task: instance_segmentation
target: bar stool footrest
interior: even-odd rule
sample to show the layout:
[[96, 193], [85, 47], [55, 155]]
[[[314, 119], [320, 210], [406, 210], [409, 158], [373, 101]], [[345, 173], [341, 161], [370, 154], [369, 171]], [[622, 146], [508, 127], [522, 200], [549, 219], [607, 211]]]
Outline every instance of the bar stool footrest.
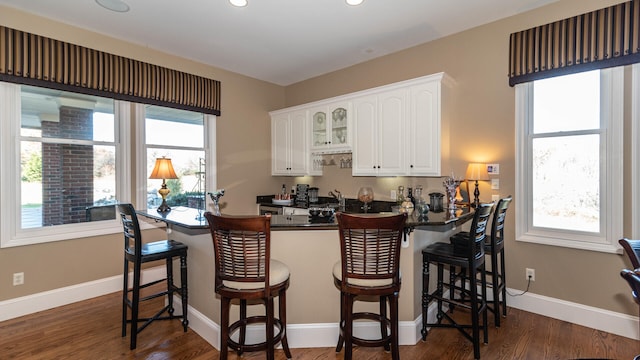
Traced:
[[[262, 324], [266, 326], [266, 316], [250, 316], [243, 320], [238, 320], [229, 326], [229, 337], [227, 343], [228, 347], [240, 353], [266, 350], [267, 348], [267, 342], [266, 340], [262, 342], [253, 344], [241, 344], [232, 339], [231, 337], [235, 332], [248, 325], [257, 324]], [[277, 332], [274, 331], [273, 344], [279, 343], [285, 334], [286, 330], [282, 325], [280, 318], [274, 318], [273, 325], [277, 328]]]
[[[390, 345], [391, 339], [391, 334], [388, 330], [387, 336], [383, 338], [377, 339], [366, 339], [358, 337], [352, 334], [352, 343], [356, 345], [367, 347], [380, 347]], [[384, 317], [379, 314], [367, 312], [358, 312], [352, 314], [353, 320], [369, 320], [377, 322], [382, 324], [389, 329], [391, 325], [391, 322], [389, 318]], [[341, 324], [340, 330], [342, 335], [344, 332], [344, 324]]]

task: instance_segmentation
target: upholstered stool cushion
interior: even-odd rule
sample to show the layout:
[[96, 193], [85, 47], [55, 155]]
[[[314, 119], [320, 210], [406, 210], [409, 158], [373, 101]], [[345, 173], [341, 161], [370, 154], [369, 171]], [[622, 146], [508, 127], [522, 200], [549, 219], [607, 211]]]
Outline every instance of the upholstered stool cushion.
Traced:
[[[387, 286], [392, 284], [392, 279], [365, 279], [349, 278], [348, 283], [353, 285], [367, 287], [372, 287]], [[334, 264], [333, 269], [333, 275], [336, 279], [341, 281], [342, 277], [342, 270], [341, 261], [339, 261]], [[399, 276], [401, 279], [401, 272]]]
[[[283, 263], [277, 260], [271, 259], [270, 262], [270, 273], [269, 282], [271, 286], [275, 286], [284, 282], [288, 279], [290, 275], [290, 271], [288, 267]], [[223, 285], [229, 288], [241, 290], [245, 290], [258, 289], [264, 287], [264, 282], [243, 282], [227, 281], [223, 281]]]

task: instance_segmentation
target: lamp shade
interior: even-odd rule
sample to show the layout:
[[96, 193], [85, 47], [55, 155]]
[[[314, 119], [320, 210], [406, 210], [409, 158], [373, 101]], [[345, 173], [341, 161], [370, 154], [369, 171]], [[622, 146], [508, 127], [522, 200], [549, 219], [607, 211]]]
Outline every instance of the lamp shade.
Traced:
[[177, 179], [178, 177], [175, 172], [172, 165], [170, 158], [157, 158], [154, 169], [149, 177], [151, 179]]
[[485, 181], [489, 180], [489, 177], [486, 164], [482, 163], [470, 163], [467, 168], [466, 175], [466, 179], [469, 180], [481, 181]]

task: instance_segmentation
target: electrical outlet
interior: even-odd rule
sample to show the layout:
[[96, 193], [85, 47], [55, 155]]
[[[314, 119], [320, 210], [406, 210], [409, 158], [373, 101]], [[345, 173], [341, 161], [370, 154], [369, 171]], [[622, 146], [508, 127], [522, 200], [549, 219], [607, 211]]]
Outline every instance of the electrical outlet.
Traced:
[[14, 273], [13, 276], [13, 286], [21, 285], [24, 284], [24, 272], [20, 272], [18, 273]]
[[498, 190], [500, 189], [500, 185], [499, 178], [493, 178], [495, 179], [491, 179], [491, 189], [494, 190]]
[[394, 201], [397, 199], [397, 195], [396, 190], [390, 190], [390, 198], [391, 198], [393, 202]]
[[535, 280], [535, 269], [527, 268], [526, 269], [526, 280], [536, 281]]
[[500, 195], [498, 194], [492, 194], [491, 196], [492, 202], [496, 202], [500, 200]]

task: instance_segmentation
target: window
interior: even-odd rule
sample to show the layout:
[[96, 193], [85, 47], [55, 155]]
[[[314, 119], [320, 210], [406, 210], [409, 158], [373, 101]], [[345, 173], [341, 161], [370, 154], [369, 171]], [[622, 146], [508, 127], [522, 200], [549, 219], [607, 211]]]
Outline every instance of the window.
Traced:
[[138, 175], [145, 182], [144, 191], [138, 192], [137, 204], [146, 204], [148, 209], [155, 209], [161, 204], [162, 200], [158, 192], [163, 180], [155, 179], [149, 179], [157, 158], [163, 157], [170, 158], [178, 179], [167, 179], [166, 182], [170, 192], [166, 199], [169, 206], [173, 208], [180, 206], [206, 210], [207, 206], [206, 192], [214, 188], [215, 181], [215, 161], [208, 161], [209, 157], [213, 152], [207, 139], [215, 138], [213, 133], [215, 116], [158, 106], [137, 104], [137, 129], [139, 146], [138, 150], [139, 154], [138, 158], [144, 161], [144, 166], [137, 167], [145, 171], [140, 171]]
[[128, 152], [127, 146], [119, 143], [120, 116], [115, 113], [120, 104], [111, 99], [35, 87], [0, 83], [2, 160], [3, 176], [1, 186], [3, 194], [8, 195], [1, 198], [3, 209], [15, 209], [2, 218], [2, 247], [15, 246], [104, 233], [106, 228], [117, 226], [114, 203], [118, 199], [128, 199], [128, 194], [122, 185], [120, 159]]
[[[4, 176], [0, 179], [0, 205], [4, 212], [0, 220], [0, 247], [11, 247], [121, 232], [122, 228], [116, 216], [115, 202], [134, 202], [137, 208], [158, 207], [158, 190], [162, 181], [148, 179], [157, 157], [170, 157], [179, 179], [167, 181], [172, 192], [167, 200], [170, 206], [189, 206], [205, 210], [205, 189], [215, 189], [215, 154], [212, 143], [207, 139], [215, 139], [215, 116], [157, 106], [135, 105], [132, 117], [132, 103], [93, 96], [16, 84], [0, 82], [0, 167]], [[134, 138], [137, 147], [133, 153], [131, 146]], [[132, 196], [131, 189], [136, 189], [135, 202]], [[130, 126], [132, 119], [137, 126]]]
[[162, 200], [158, 193], [163, 180], [149, 179], [157, 158], [165, 157], [170, 158], [178, 179], [166, 179], [167, 186], [171, 191], [167, 197], [167, 203], [170, 207], [183, 206], [204, 209], [205, 197], [205, 171], [206, 167], [204, 141], [205, 135], [203, 114], [157, 106], [144, 106], [145, 110], [145, 136], [147, 173], [145, 177], [147, 186], [147, 208], [154, 209], [160, 205]]
[[517, 240], [585, 249], [615, 252], [615, 243], [622, 233], [622, 139], [623, 117], [623, 67], [614, 69], [598, 70], [538, 80], [516, 86], [517, 171], [516, 176], [517, 209]]

